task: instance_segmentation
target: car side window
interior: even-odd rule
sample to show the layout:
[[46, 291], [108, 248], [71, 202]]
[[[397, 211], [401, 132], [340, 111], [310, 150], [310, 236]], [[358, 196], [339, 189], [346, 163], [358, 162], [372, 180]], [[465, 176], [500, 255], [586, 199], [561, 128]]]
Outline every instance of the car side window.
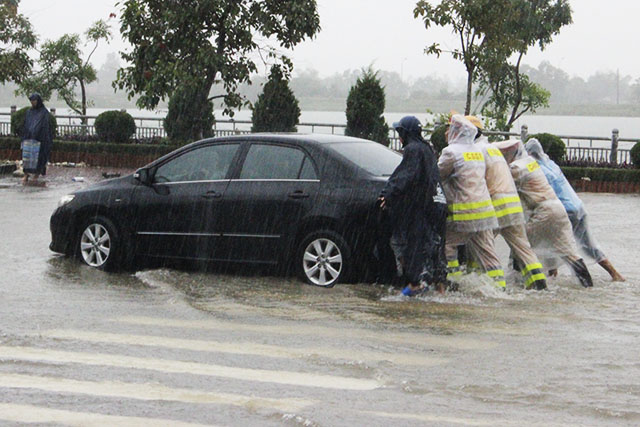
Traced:
[[304, 160], [303, 166], [301, 172], [300, 170], [300, 174], [299, 179], [306, 180], [318, 180], [317, 175], [313, 165], [313, 163], [307, 155]]
[[240, 174], [240, 179], [290, 179], [294, 180], [299, 178], [305, 156], [304, 152], [297, 148], [273, 145], [261, 144], [252, 144], [248, 152]]
[[210, 145], [198, 148], [185, 153], [160, 166], [156, 171], [154, 181], [157, 183], [172, 182], [206, 181], [221, 180], [225, 178], [240, 144], [218, 144], [216, 145]]

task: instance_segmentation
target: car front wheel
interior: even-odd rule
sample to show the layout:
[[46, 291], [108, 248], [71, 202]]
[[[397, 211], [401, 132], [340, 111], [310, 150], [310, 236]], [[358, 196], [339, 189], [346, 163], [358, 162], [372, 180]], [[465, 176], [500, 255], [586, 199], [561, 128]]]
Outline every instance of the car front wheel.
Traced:
[[302, 242], [298, 251], [297, 261], [301, 278], [311, 285], [326, 287], [332, 287], [337, 283], [344, 280], [348, 275], [350, 268], [350, 249], [342, 237], [338, 234], [329, 230], [323, 230], [309, 235]]
[[119, 236], [116, 228], [112, 222], [106, 218], [98, 216], [86, 222], [81, 229], [77, 244], [77, 253], [84, 263], [91, 267], [106, 270], [113, 270], [119, 267], [118, 258], [122, 255], [118, 253], [121, 249], [120, 248]]

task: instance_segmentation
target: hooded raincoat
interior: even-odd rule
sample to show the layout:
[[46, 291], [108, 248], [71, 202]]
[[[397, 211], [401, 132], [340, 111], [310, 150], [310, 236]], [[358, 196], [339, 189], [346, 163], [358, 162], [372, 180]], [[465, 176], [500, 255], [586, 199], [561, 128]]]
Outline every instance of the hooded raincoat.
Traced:
[[389, 179], [381, 194], [388, 206], [392, 230], [392, 239], [395, 243], [394, 251], [399, 259], [405, 278], [411, 283], [416, 284], [423, 280], [429, 283], [436, 283], [446, 279], [446, 268], [444, 256], [444, 229], [446, 214], [446, 201], [442, 194], [440, 180], [434, 151], [431, 146], [422, 139], [419, 121], [414, 118], [403, 123], [407, 127], [404, 142], [403, 159]]
[[[528, 238], [532, 246], [545, 260], [560, 257], [569, 263], [584, 286], [592, 286], [591, 277], [583, 261], [578, 254], [569, 219], [562, 204], [549, 184], [538, 162], [532, 157], [528, 155], [522, 142], [518, 140], [510, 140], [493, 144], [502, 151], [510, 165], [512, 174], [522, 201], [530, 213], [526, 226]], [[550, 269], [550, 265], [545, 265]]]
[[573, 233], [576, 241], [579, 245], [581, 250], [598, 262], [605, 260], [606, 256], [600, 248], [596, 240], [591, 235], [587, 223], [587, 213], [582, 202], [562, 172], [559, 166], [545, 154], [540, 142], [537, 139], [533, 138], [526, 143], [525, 147], [527, 152], [538, 161], [540, 167], [559, 200], [563, 205], [567, 213], [572, 226]]
[[446, 253], [451, 278], [461, 274], [459, 261], [457, 257], [457, 246], [466, 245], [472, 256], [500, 287], [505, 287], [504, 274], [495, 252], [493, 230], [499, 227], [490, 194], [485, 180], [486, 166], [482, 150], [473, 143], [478, 129], [463, 116], [456, 114], [452, 116], [447, 136], [448, 146], [443, 150], [438, 162], [438, 166], [448, 204], [447, 235]]
[[543, 268], [531, 246], [526, 234], [524, 213], [515, 183], [511, 174], [510, 167], [500, 150], [489, 143], [486, 137], [479, 137], [475, 143], [482, 151], [486, 165], [486, 179], [487, 185], [498, 221], [501, 234], [510, 248], [514, 257], [523, 276], [526, 288], [546, 289], [546, 277], [543, 272]]
[[28, 110], [26, 114], [24, 123], [20, 135], [23, 140], [35, 140], [40, 143], [40, 147], [38, 155], [38, 161], [36, 169], [24, 169], [28, 173], [34, 173], [42, 175], [46, 175], [46, 167], [49, 160], [53, 141], [53, 130], [50, 125], [50, 113], [45, 107], [40, 94], [34, 93], [28, 99], [37, 101], [37, 105]]

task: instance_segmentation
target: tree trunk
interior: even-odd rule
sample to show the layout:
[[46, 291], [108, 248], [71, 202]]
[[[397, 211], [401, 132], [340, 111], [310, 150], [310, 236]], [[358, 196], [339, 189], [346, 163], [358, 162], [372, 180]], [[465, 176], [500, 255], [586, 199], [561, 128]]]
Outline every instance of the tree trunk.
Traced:
[[468, 67], [467, 69], [468, 73], [467, 80], [467, 85], [466, 102], [464, 114], [469, 115], [471, 110], [472, 94], [473, 72], [473, 68], [469, 69]]
[[82, 114], [83, 118], [81, 120], [82, 125], [87, 125], [87, 121], [88, 122], [86, 117], [87, 113], [87, 104], [86, 89], [84, 81], [81, 78], [79, 81], [80, 83], [82, 99], [81, 110], [82, 108]]

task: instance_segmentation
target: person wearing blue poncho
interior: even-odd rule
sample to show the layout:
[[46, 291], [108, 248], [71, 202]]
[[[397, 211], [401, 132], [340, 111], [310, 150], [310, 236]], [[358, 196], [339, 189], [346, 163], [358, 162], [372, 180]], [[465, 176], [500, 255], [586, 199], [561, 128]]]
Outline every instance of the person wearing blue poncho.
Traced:
[[615, 269], [592, 236], [589, 230], [587, 220], [587, 213], [582, 202], [562, 172], [559, 166], [545, 154], [541, 144], [537, 139], [533, 138], [526, 143], [525, 148], [528, 153], [537, 160], [544, 174], [555, 193], [562, 203], [566, 211], [572, 226], [573, 233], [576, 241], [584, 252], [592, 258], [609, 273], [613, 281], [625, 281], [624, 277]]
[[33, 107], [27, 111], [25, 118], [24, 124], [19, 133], [23, 141], [35, 141], [39, 142], [39, 148], [36, 168], [25, 168], [24, 173], [23, 184], [27, 184], [31, 173], [34, 177], [34, 181], [37, 181], [39, 175], [45, 175], [47, 163], [49, 159], [53, 142], [53, 130], [50, 124], [50, 113], [44, 106], [42, 98], [38, 93], [33, 93], [29, 98]]

